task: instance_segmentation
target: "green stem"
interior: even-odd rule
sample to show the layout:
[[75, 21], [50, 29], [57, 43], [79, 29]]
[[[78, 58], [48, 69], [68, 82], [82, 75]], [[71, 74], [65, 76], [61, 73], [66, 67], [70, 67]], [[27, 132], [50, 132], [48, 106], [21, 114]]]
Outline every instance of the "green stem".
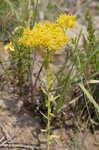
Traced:
[[48, 96], [48, 128], [47, 126], [48, 130], [48, 138], [47, 136], [48, 140], [48, 150], [50, 150], [50, 136], [51, 126], [50, 122], [51, 124], [51, 115], [50, 117], [51, 109], [50, 98]]
[[35, 12], [33, 13], [35, 13], [34, 16], [33, 25], [34, 25], [36, 20], [38, 8], [38, 0], [36, 0]]
[[49, 84], [50, 80], [49, 76], [50, 78], [49, 73], [49, 69], [50, 55], [49, 50], [47, 50], [45, 56], [44, 64], [46, 73], [47, 73], [47, 85], [48, 83], [47, 93], [48, 97], [47, 98], [47, 112], [48, 110], [47, 116], [48, 120], [47, 129], [47, 142], [48, 146], [47, 149], [50, 150], [50, 146], [51, 142], [50, 138], [51, 132], [51, 107], [50, 94], [50, 90], [49, 86], [50, 88], [50, 82]]

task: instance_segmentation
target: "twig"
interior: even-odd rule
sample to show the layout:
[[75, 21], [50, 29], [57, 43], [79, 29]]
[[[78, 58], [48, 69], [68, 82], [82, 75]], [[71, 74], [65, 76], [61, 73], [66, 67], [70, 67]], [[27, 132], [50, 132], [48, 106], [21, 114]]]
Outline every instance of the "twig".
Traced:
[[4, 136], [0, 139], [0, 144], [3, 140], [4, 142], [5, 137]]
[[2, 130], [2, 131], [4, 134], [7, 140], [11, 140], [11, 138], [7, 131], [4, 127], [4, 125], [0, 124], [0, 126]]
[[[72, 85], [74, 85], [82, 81], [85, 81], [85, 78], [81, 79], [83, 80], [80, 79], [74, 82], [72, 82]], [[99, 72], [94, 73], [91, 77], [90, 75], [89, 80], [92, 78], [93, 78], [99, 75]]]
[[8, 144], [12, 143], [12, 140], [17, 136], [13, 136], [3, 142], [2, 144], [5, 144], [10, 143]]
[[35, 88], [37, 84], [37, 82], [39, 78], [41, 72], [43, 68], [44, 64], [41, 65], [43, 66], [41, 66], [39, 71], [35, 80], [34, 86], [33, 87]]
[[39, 150], [38, 147], [39, 146], [34, 145], [36, 146], [31, 146], [27, 144], [26, 145], [24, 144], [20, 144], [12, 143], [14, 144], [11, 143], [9, 144], [2, 144], [1, 143], [0, 148], [6, 147], [11, 148], [25, 148], [31, 150], [35, 150], [35, 148]]
[[[12, 138], [8, 133], [7, 131], [1, 123], [0, 126], [4, 135], [1, 139], [0, 142], [2, 142], [2, 144], [4, 144], [12, 142], [12, 140], [17, 136], [13, 135]], [[4, 141], [4, 139], [5, 139], [5, 140]]]
[[93, 144], [99, 147], [99, 143], [95, 143]]
[[66, 105], [61, 108], [61, 110], [63, 110], [67, 108], [69, 107], [67, 106], [74, 104], [72, 103], [77, 103], [75, 102], [79, 100], [79, 98], [80, 98], [84, 95], [83, 94], [79, 95], [79, 96], [75, 98]]

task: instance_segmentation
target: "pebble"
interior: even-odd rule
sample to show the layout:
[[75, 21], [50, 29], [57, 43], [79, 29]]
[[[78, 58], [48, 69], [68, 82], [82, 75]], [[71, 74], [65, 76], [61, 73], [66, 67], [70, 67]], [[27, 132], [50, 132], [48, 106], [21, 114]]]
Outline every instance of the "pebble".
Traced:
[[4, 100], [0, 99], [0, 108], [2, 109], [6, 109], [7, 107], [5, 103], [4, 104]]

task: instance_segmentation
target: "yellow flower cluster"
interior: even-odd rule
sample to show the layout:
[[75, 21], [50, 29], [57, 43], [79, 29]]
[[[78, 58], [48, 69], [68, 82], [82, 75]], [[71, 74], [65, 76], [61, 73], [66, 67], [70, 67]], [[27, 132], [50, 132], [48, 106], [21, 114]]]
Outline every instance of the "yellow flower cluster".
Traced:
[[[27, 47], [34, 48], [32, 47], [37, 47], [53, 50], [58, 50], [63, 48], [65, 44], [69, 41], [69, 37], [66, 34], [66, 30], [63, 29], [72, 28], [76, 25], [76, 17], [72, 15], [61, 14], [56, 20], [55, 23], [50, 22], [48, 21], [44, 21], [40, 23], [33, 25], [35, 26], [31, 29], [23, 29], [23, 31], [22, 35], [19, 39], [18, 41], [20, 45], [23, 45]], [[13, 50], [13, 48], [11, 44], [11, 43], [7, 46], [11, 46], [7, 48], [9, 48], [9, 49]]]
[[75, 27], [76, 23], [76, 16], [72, 15], [61, 14], [56, 20], [56, 23], [60, 25], [61, 27], [66, 28], [71, 28]]
[[31, 29], [25, 29], [22, 36], [19, 40], [20, 43], [27, 46], [32, 47], [42, 47], [54, 50], [57, 50], [62, 48], [68, 40], [68, 38], [65, 34], [62, 28], [57, 25], [56, 23], [52, 23], [48, 21], [44, 21], [44, 22], [37, 24], [32, 28], [34, 29], [29, 30]]

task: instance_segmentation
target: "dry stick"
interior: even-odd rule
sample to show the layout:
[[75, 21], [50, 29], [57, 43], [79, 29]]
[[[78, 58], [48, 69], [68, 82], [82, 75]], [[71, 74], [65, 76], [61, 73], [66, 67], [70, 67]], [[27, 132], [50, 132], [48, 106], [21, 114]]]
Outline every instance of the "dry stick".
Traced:
[[[5, 136], [1, 138], [0, 143], [1, 141], [3, 145], [4, 144], [12, 142], [12, 140], [17, 136], [13, 135], [12, 138], [8, 133], [6, 129], [4, 128], [2, 124], [0, 124], [0, 126], [4, 135]], [[5, 139], [5, 140], [4, 141], [4, 139]]]
[[36, 57], [36, 55], [33, 55], [34, 59], [33, 57], [32, 64], [30, 70], [30, 74], [31, 72], [30, 76], [30, 80], [31, 92], [31, 101], [34, 106], [35, 101], [34, 103], [34, 91], [33, 80], [32, 76], [33, 74], [34, 64], [34, 60]]
[[[59, 89], [64, 88], [64, 86], [60, 86], [60, 87], [55, 88], [51, 90], [51, 92], [56, 91]], [[76, 84], [82, 81], [80, 80], [70, 83], [73, 85], [77, 85]], [[95, 77], [98, 75], [99, 75], [99, 72], [97, 72], [90, 77], [90, 78]], [[90, 83], [91, 80], [88, 80], [87, 83]], [[85, 81], [85, 79], [82, 80]], [[98, 82], [97, 81], [97, 83], [98, 83]]]
[[1, 144], [5, 144], [9, 143], [10, 144], [11, 143], [12, 145], [12, 140], [17, 136], [11, 136], [13, 137], [9, 137], [11, 138], [6, 140]]
[[0, 143], [5, 140], [5, 139], [4, 135], [0, 140]]
[[99, 147], [99, 143], [95, 143], [93, 144]]
[[[15, 148], [26, 148], [32, 150], [33, 150], [33, 146], [31, 146], [27, 144], [23, 144], [13, 143], [9, 143], [14, 137], [16, 136], [10, 137], [8, 133], [5, 129], [1, 123], [0, 122], [0, 127], [2, 130], [5, 136], [4, 138], [3, 136], [0, 140], [0, 142], [2, 142], [6, 136], [7, 141], [6, 139], [1, 145], [0, 143], [0, 147], [1, 147], [4, 148], [2, 147]], [[34, 146], [34, 148], [37, 148], [37, 146]], [[8, 143], [7, 143], [7, 142], [8, 142]]]
[[12, 148], [25, 148], [30, 150], [34, 150], [33, 149], [35, 150], [36, 147], [37, 150], [38, 146], [31, 146], [27, 144], [28, 145], [22, 144], [18, 144], [12, 143], [14, 144], [9, 143], [11, 144], [0, 144], [0, 148], [5, 148], [3, 147]]
[[37, 82], [39, 78], [41, 72], [43, 68], [44, 64], [42, 64], [39, 71], [35, 80], [34, 87], [35, 88], [37, 84]]
[[3, 124], [0, 123], [0, 127], [2, 130], [2, 131], [4, 134], [7, 140], [11, 139], [11, 138], [8, 133], [6, 129], [5, 129]]
[[79, 100], [79, 98], [83, 96], [83, 94], [81, 94], [75, 98], [66, 105], [65, 105], [60, 109], [63, 110], [67, 108], [71, 105]]
[[[90, 75], [89, 80], [92, 78], [93, 78], [99, 75], [99, 72], [94, 73], [91, 77]], [[72, 85], [74, 85], [80, 82], [81, 82], [80, 78], [78, 81], [72, 82]], [[85, 78], [83, 78], [82, 81], [85, 81]]]

